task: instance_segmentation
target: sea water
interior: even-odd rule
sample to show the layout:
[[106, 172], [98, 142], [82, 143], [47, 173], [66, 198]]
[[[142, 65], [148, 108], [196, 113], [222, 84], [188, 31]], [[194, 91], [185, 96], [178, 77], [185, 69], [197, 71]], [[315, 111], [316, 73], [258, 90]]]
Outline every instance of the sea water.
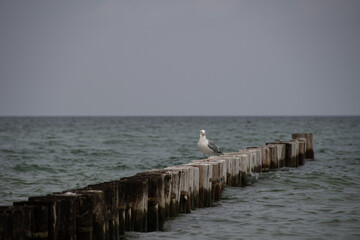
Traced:
[[1, 117], [0, 125], [0, 205], [10, 205], [15, 201], [24, 201], [30, 196], [37, 196], [86, 186], [92, 184], [133, 175], [138, 172], [182, 164], [204, 157], [197, 148], [200, 129], [205, 129], [208, 138], [221, 147], [222, 152], [233, 152], [243, 148], [263, 145], [276, 139], [286, 140], [291, 138], [291, 133], [300, 132], [312, 132], [314, 136], [315, 160], [305, 160], [305, 165], [298, 168], [284, 168], [274, 172], [262, 173], [252, 178], [251, 184], [242, 188], [226, 187], [221, 200], [209, 208], [197, 209], [190, 214], [184, 214], [166, 222], [164, 231], [148, 233], [127, 233], [125, 239], [333, 239], [360, 239], [360, 117], [15, 117]]

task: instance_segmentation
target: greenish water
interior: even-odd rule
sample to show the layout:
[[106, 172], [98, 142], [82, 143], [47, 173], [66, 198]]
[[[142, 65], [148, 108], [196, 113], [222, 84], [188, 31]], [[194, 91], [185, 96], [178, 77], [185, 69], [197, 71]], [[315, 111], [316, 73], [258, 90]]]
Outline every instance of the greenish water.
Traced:
[[289, 139], [293, 132], [314, 132], [315, 160], [307, 160], [304, 166], [294, 169], [285, 169], [259, 175], [257, 181], [244, 188], [227, 187], [223, 194], [223, 199], [217, 203], [215, 207], [197, 210], [166, 222], [165, 231], [150, 233], [127, 233], [127, 239], [145, 238], [150, 239], [328, 239], [360, 239], [360, 117], [121, 117], [85, 118], [65, 117], [63, 118], [0, 118], [0, 205], [10, 205], [15, 201], [26, 200], [28, 196], [41, 195], [73, 188], [78, 188], [95, 183], [132, 175], [140, 171], [182, 164], [203, 157], [196, 146], [200, 129], [205, 129], [209, 139], [221, 146], [223, 152], [232, 152], [245, 147], [262, 145], [274, 139]]

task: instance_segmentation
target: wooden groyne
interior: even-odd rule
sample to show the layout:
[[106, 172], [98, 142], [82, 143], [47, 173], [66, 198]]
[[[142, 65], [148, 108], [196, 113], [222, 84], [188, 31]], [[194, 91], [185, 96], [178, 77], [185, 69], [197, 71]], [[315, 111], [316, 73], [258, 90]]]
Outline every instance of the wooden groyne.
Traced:
[[142, 172], [130, 177], [122, 178], [118, 180], [91, 185], [81, 189], [70, 190], [38, 197], [30, 197], [28, 201], [16, 202], [11, 206], [0, 207], [0, 239], [75, 239], [79, 240], [86, 239], [103, 240], [118, 239], [127, 231], [145, 232], [163, 230], [166, 219], [177, 216], [183, 213], [188, 213], [197, 208], [211, 207], [214, 201], [218, 201], [225, 186], [246, 186], [249, 173], [258, 173], [276, 170], [283, 167], [297, 167], [304, 164], [304, 159], [314, 159], [313, 138], [313, 133], [293, 133], [292, 140], [284, 141], [277, 140], [258, 147], [252, 147], [204, 160], [195, 160], [187, 164]]

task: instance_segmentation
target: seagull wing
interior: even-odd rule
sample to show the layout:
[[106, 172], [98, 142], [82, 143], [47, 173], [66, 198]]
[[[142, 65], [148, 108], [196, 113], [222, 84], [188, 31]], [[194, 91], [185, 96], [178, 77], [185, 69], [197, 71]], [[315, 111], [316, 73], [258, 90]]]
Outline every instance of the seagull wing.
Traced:
[[214, 151], [215, 154], [220, 154], [218, 155], [223, 154], [220, 150], [219, 146], [216, 145], [216, 144], [209, 142], [208, 145], [209, 148]]

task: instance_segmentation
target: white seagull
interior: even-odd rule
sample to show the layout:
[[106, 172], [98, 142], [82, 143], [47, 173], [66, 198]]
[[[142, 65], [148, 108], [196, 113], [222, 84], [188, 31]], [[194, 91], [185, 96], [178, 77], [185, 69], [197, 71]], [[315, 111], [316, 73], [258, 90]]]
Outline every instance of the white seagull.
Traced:
[[200, 133], [200, 137], [198, 143], [198, 147], [200, 150], [204, 155], [204, 160], [206, 154], [208, 155], [213, 154], [218, 155], [218, 156], [223, 154], [220, 150], [219, 146], [215, 145], [217, 144], [212, 143], [207, 139], [205, 134], [205, 130], [201, 130]]

